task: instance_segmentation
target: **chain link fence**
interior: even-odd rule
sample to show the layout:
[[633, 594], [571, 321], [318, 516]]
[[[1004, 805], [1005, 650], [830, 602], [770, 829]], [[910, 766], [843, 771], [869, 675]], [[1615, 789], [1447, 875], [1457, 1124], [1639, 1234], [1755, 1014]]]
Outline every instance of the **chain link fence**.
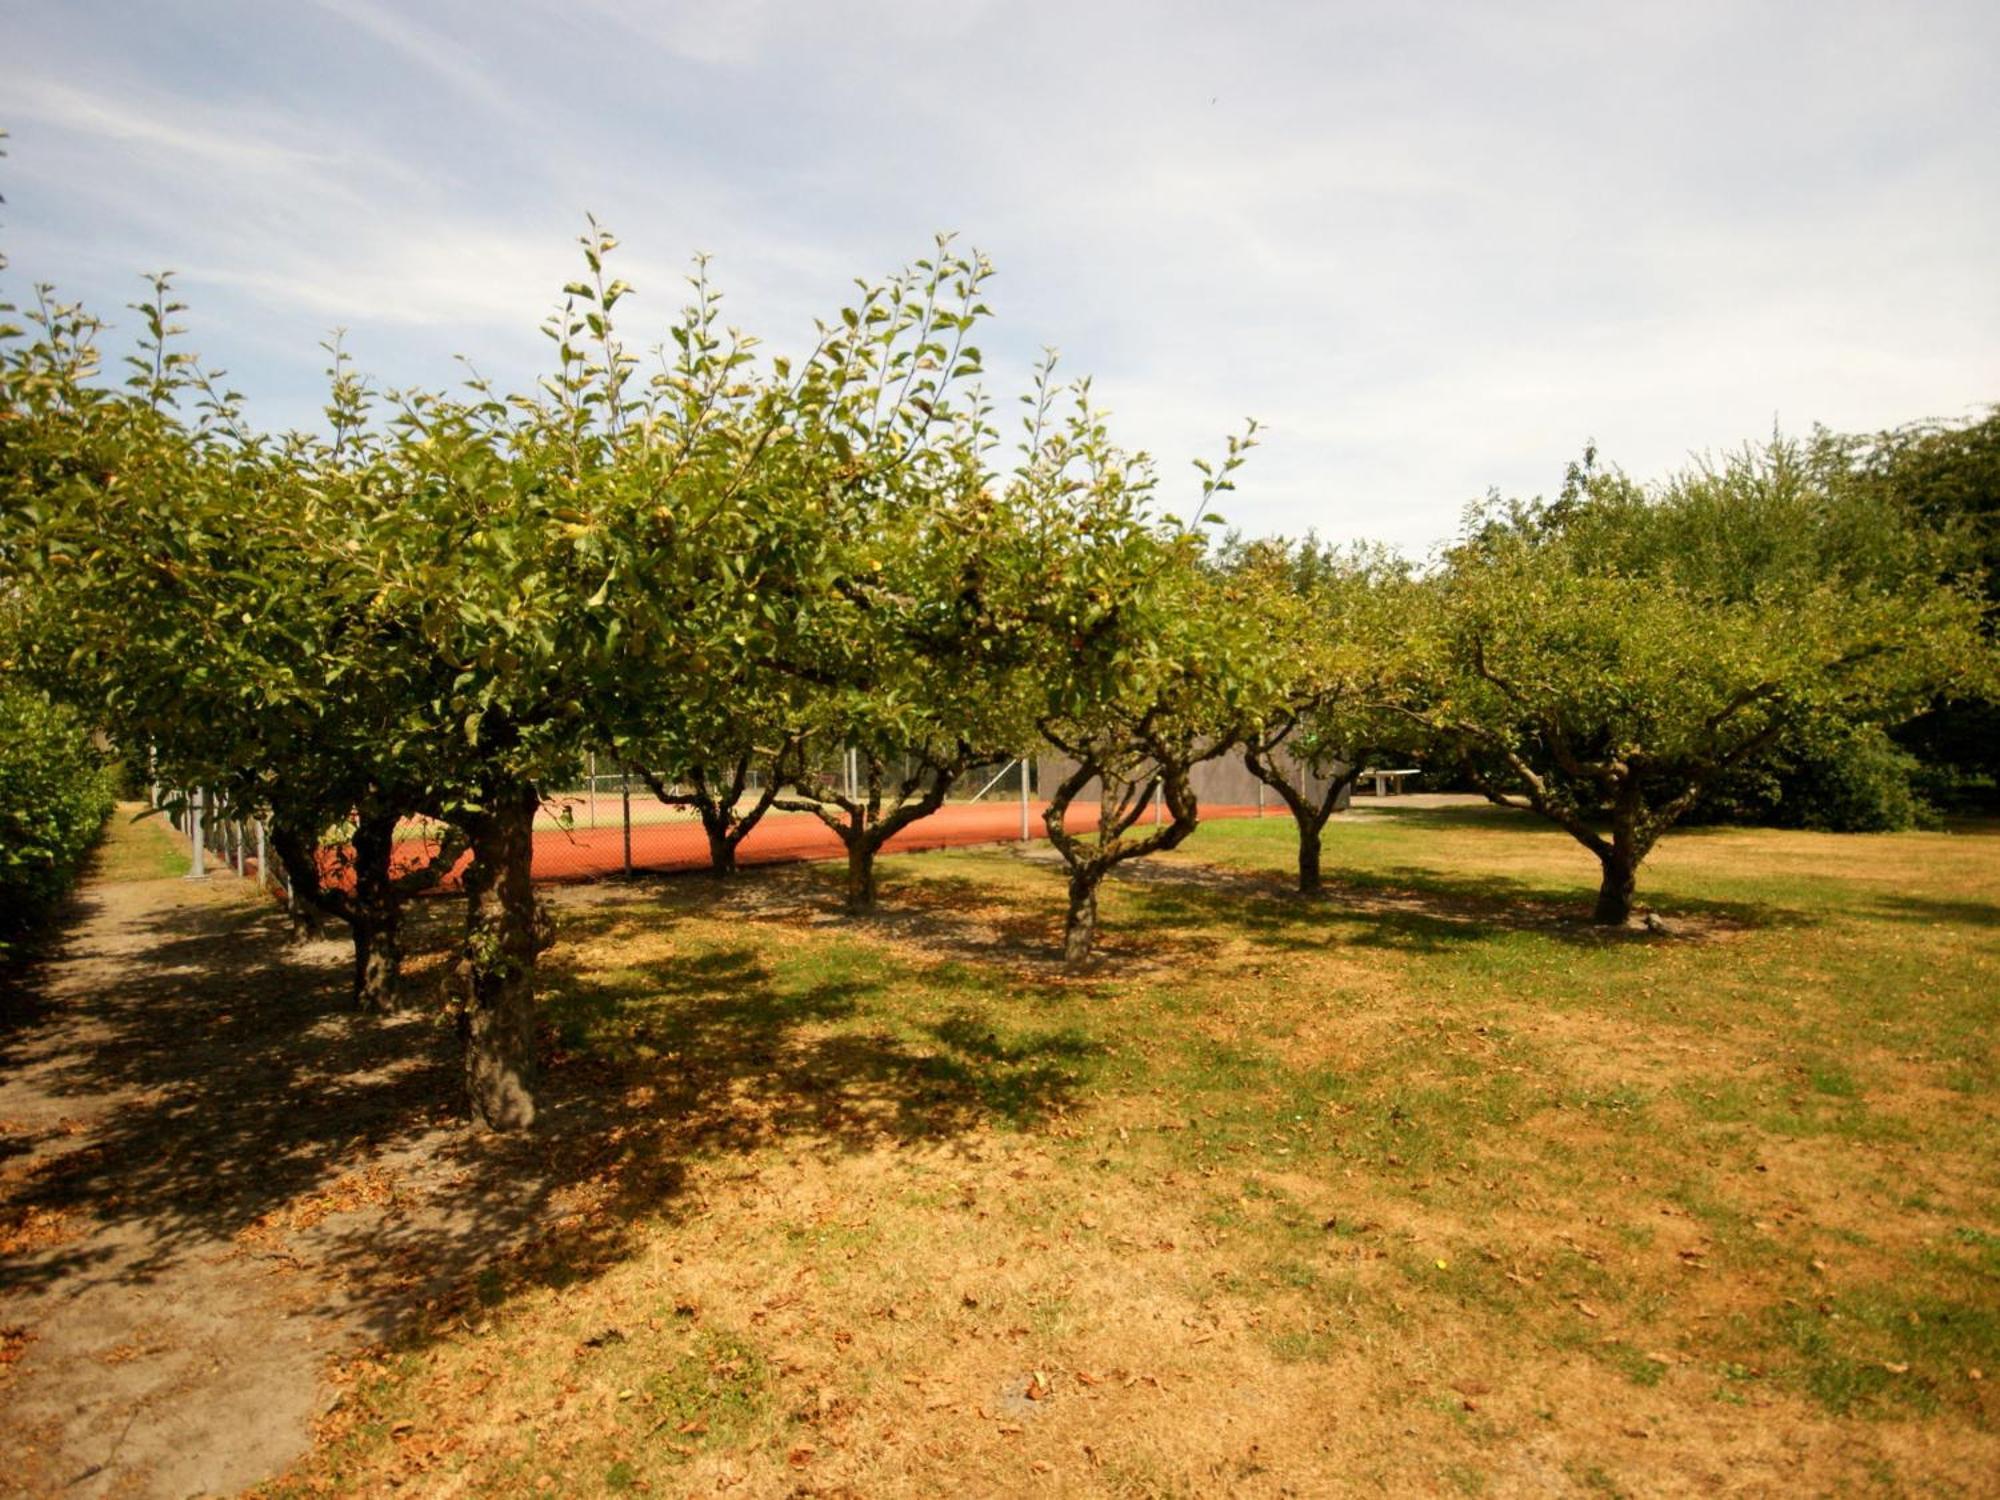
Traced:
[[[645, 778], [627, 770], [601, 767], [593, 758], [576, 786], [547, 793], [535, 824], [533, 876], [540, 882], [574, 882], [637, 874], [704, 870], [712, 864], [708, 836], [696, 808], [661, 801]], [[1043, 789], [1053, 784], [1056, 765], [1029, 757], [975, 767], [956, 780], [956, 796], [891, 839], [885, 854], [1032, 840], [1045, 836]], [[151, 796], [189, 845], [191, 879], [227, 874], [253, 881], [279, 901], [289, 900], [289, 883], [262, 821], [215, 816], [213, 800], [198, 791], [172, 796], [155, 786]], [[771, 807], [737, 847], [738, 865], [842, 858], [846, 852], [838, 837], [815, 813]], [[866, 797], [866, 765], [857, 752], [848, 751], [821, 758], [785, 791]], [[409, 819], [399, 828], [396, 865], [413, 869], [436, 854], [443, 829], [431, 820]], [[1238, 788], [1232, 781], [1221, 799], [1203, 795], [1202, 818], [1262, 817], [1267, 813], [1262, 786]], [[1096, 804], [1086, 798], [1072, 811], [1071, 828], [1091, 828]], [[747, 810], [766, 790], [752, 772], [738, 806]], [[347, 862], [339, 845], [327, 846], [329, 878], [337, 879]], [[912, 769], [907, 764], [884, 770], [884, 785]], [[464, 865], [460, 864], [437, 888], [451, 889]], [[691, 790], [662, 780], [670, 795]], [[1156, 805], [1147, 821], [1164, 816]]]

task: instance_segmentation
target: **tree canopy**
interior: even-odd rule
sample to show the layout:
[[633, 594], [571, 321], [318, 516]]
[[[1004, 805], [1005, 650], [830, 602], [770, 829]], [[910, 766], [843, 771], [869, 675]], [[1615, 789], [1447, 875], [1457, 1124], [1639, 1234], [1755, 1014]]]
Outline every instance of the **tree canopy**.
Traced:
[[1602, 863], [1597, 921], [1628, 921], [1640, 862], [1713, 778], [1768, 751], [1787, 727], [1817, 715], [1852, 723], [1895, 722], [1943, 687], [1990, 679], [1991, 660], [1980, 639], [1981, 601], [1969, 578], [1942, 576], [1949, 554], [1939, 536], [1897, 509], [1829, 482], [1810, 451], [1780, 439], [1643, 487], [1618, 472], [1579, 466], [1557, 502], [1479, 508], [1437, 580], [1429, 617], [1436, 672], [1420, 718], [1476, 787], [1497, 802], [1528, 808], [1562, 826]]

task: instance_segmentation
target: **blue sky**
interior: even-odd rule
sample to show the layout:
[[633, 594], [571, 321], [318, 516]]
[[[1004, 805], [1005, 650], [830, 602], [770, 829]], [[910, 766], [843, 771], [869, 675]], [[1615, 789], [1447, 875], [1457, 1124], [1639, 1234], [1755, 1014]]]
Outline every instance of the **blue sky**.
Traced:
[[997, 387], [1017, 386], [1043, 344], [1095, 379], [1123, 440], [1158, 454], [1171, 498], [1192, 487], [1188, 461], [1254, 414], [1268, 433], [1225, 511], [1246, 528], [1378, 537], [1421, 552], [1484, 490], [1546, 491], [1586, 440], [1641, 476], [1783, 426], [1866, 429], [2000, 401], [2000, 6], [1987, 3], [1541, 5], [761, 3], [146, 0], [0, 0], [0, 125], [13, 135], [0, 174], [10, 289], [45, 279], [110, 315], [137, 294], [141, 270], [175, 268], [204, 357], [227, 368], [267, 426], [314, 422], [331, 327], [383, 385], [449, 383], [459, 352], [509, 383], [530, 380], [542, 355], [537, 326], [574, 265], [574, 237], [591, 211], [620, 233], [634, 341], [651, 343], [679, 302], [687, 257], [709, 251], [731, 316], [777, 351], [799, 348], [859, 276], [887, 273], [953, 229], [997, 264], [987, 348]]

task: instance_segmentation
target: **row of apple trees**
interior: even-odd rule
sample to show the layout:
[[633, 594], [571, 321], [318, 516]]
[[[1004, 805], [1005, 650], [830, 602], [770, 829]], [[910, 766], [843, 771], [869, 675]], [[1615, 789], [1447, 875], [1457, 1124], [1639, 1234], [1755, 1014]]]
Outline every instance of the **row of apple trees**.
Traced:
[[[659, 347], [641, 356], [618, 333], [631, 289], [612, 274], [614, 240], [593, 226], [548, 334], [548, 372], [529, 390], [374, 391], [333, 346], [325, 426], [308, 434], [255, 431], [235, 395], [183, 348], [170, 286], [155, 281], [125, 363], [106, 369], [98, 321], [42, 291], [0, 345], [0, 497], [7, 667], [62, 699], [166, 785], [206, 788], [220, 815], [265, 818], [301, 908], [348, 925], [361, 1004], [394, 1002], [402, 903], [460, 866], [466, 920], [456, 997], [471, 1110], [494, 1129], [534, 1120], [536, 964], [555, 931], [530, 882], [534, 821], [545, 790], [573, 784], [587, 754], [610, 755], [699, 816], [718, 871], [772, 807], [820, 816], [848, 849], [850, 908], [873, 906], [875, 856], [892, 835], [938, 807], [976, 766], [1053, 746], [1066, 760], [1044, 816], [1067, 881], [1066, 960], [1090, 959], [1100, 883], [1117, 864], [1183, 843], [1198, 823], [1194, 767], [1231, 753], [1272, 786], [1297, 821], [1301, 887], [1318, 888], [1322, 830], [1353, 772], [1383, 756], [1418, 756], [1565, 827], [1601, 861], [1600, 921], [1629, 920], [1639, 863], [1703, 788], [1807, 721], [1887, 722], [1984, 674], [1980, 596], [1946, 535], [1782, 443], [1648, 487], [1586, 465], [1554, 503], [1484, 507], [1431, 567], [1307, 542], [1217, 542], [1212, 505], [1234, 482], [1252, 436], [1229, 439], [1181, 517], [1159, 508], [1152, 461], [1116, 444], [1085, 383], [1061, 385], [1043, 365], [1009, 434], [981, 387], [984, 261], [951, 246], [860, 292], [791, 359], [726, 326], [704, 268]], [[401, 833], [419, 819], [444, 833], [414, 861]], [[849, 786], [814, 771], [849, 749], [860, 772]]]
[[[1139, 712], [1115, 748], [1136, 757], [1160, 735], [1194, 736], [1194, 718], [1231, 685], [1187, 592], [1199, 583], [1203, 528], [1155, 513], [1150, 462], [1115, 446], [1085, 388], [1040, 372], [1010, 449], [979, 386], [984, 263], [947, 245], [843, 307], [802, 356], [773, 358], [723, 323], [704, 270], [658, 351], [636, 355], [616, 331], [631, 289], [610, 273], [612, 237], [593, 228], [549, 334], [549, 371], [532, 389], [375, 392], [334, 348], [324, 429], [308, 434], [255, 431], [235, 395], [183, 348], [170, 286], [155, 282], [132, 354], [107, 369], [102, 324], [45, 291], [25, 307], [0, 356], [8, 666], [68, 701], [164, 786], [203, 788], [216, 817], [263, 817], [305, 915], [332, 914], [353, 931], [357, 997], [377, 1008], [394, 1000], [402, 903], [457, 869], [466, 909], [458, 1009], [472, 1110], [496, 1129], [533, 1121], [536, 964], [554, 929], [530, 882], [534, 820], [545, 789], [573, 784], [586, 754], [612, 754], [700, 812], [720, 866], [765, 806], [803, 806], [835, 826], [850, 850], [852, 906], [874, 901], [873, 859], [888, 837], [939, 804], [971, 766], [1019, 753], [1044, 733], [1108, 743], [1129, 699], [1171, 698], [1170, 718]], [[863, 771], [852, 795], [806, 773], [836, 746], [855, 749]], [[1062, 846], [1095, 892], [1095, 839], [1080, 830]], [[1230, 443], [1200, 495], [1203, 508], [1241, 461], [1242, 442]], [[403, 835], [418, 818], [444, 836], [413, 862]]]

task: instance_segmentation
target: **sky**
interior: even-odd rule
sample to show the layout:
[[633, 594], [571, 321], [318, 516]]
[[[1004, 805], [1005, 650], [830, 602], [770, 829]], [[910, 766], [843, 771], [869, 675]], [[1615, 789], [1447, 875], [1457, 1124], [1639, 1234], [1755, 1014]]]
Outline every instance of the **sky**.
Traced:
[[941, 230], [992, 258], [989, 388], [1016, 393], [1042, 347], [1093, 382], [1120, 441], [1158, 456], [1166, 504], [1195, 493], [1191, 465], [1254, 415], [1265, 434], [1223, 511], [1245, 530], [1384, 540], [1421, 556], [1480, 495], [1549, 493], [1585, 443], [1641, 478], [1773, 431], [1858, 430], [1973, 415], [2000, 397], [2000, 4], [1974, 3], [1266, 4], [571, 0], [559, 5], [451, 0], [0, 0], [0, 194], [7, 291], [48, 280], [130, 332], [141, 272], [174, 269], [196, 346], [273, 429], [317, 423], [331, 330], [382, 387], [451, 384], [460, 354], [502, 383], [525, 387], [545, 364], [539, 324], [579, 265], [575, 239], [591, 212], [620, 235], [626, 336], [650, 345], [682, 302], [689, 257], [707, 252], [729, 316], [776, 352], [801, 351], [853, 288], [925, 254]]

